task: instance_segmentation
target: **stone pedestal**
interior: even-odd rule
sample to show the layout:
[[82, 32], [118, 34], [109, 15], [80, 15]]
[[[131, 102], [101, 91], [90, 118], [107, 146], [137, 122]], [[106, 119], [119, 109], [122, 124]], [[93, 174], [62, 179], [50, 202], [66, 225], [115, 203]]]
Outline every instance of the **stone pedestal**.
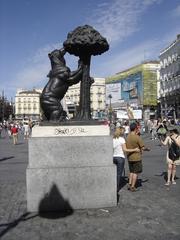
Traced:
[[103, 126], [84, 126], [83, 127], [69, 126], [37, 127], [33, 128], [32, 138], [29, 141], [29, 163], [26, 174], [27, 180], [27, 209], [29, 212], [48, 211], [61, 211], [69, 209], [99, 208], [116, 206], [117, 202], [116, 189], [116, 168], [113, 164], [112, 159], [113, 154], [112, 139], [109, 135], [109, 130], [108, 126]]

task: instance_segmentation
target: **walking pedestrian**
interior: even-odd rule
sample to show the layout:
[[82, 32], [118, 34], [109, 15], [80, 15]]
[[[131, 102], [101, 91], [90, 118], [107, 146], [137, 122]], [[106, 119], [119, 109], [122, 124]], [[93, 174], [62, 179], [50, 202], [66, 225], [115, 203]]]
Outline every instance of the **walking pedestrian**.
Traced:
[[11, 124], [8, 123], [7, 128], [8, 137], [11, 138], [12, 134], [11, 129], [12, 128]]
[[166, 124], [166, 120], [163, 120], [163, 122], [159, 122], [158, 125], [157, 130], [157, 134], [160, 141], [160, 147], [161, 145], [161, 140], [163, 140], [164, 141], [166, 137], [166, 135], [168, 131], [167, 125]]
[[118, 127], [120, 128], [116, 128], [113, 138], [113, 151], [114, 149], [113, 157], [113, 161], [117, 166], [117, 192], [119, 191], [121, 186], [122, 180], [122, 175], [124, 168], [125, 160], [125, 156], [124, 152], [130, 152], [128, 153], [136, 152], [140, 152], [140, 149], [136, 147], [137, 148], [127, 149], [126, 144], [124, 137], [124, 135], [125, 129], [122, 127]]
[[30, 128], [28, 123], [26, 122], [25, 121], [23, 126], [24, 130], [24, 139], [28, 140], [27, 139], [29, 138]]
[[11, 129], [11, 133], [13, 137], [13, 144], [16, 145], [17, 144], [18, 130], [17, 125], [16, 127], [15, 123]]
[[152, 121], [151, 130], [151, 139], [153, 140], [157, 139], [157, 131], [156, 133], [157, 129], [157, 121], [155, 119]]
[[125, 122], [123, 126], [125, 130], [125, 137], [127, 137], [129, 133], [130, 129], [129, 131], [129, 123], [127, 122]]
[[29, 137], [31, 137], [32, 133], [32, 129], [33, 125], [32, 121], [29, 119], [28, 123], [29, 127]]
[[128, 150], [129, 149], [137, 148], [141, 151], [137, 152], [135, 152], [127, 153], [128, 162], [129, 166], [129, 184], [128, 189], [134, 192], [135, 191], [137, 190], [136, 185], [136, 181], [137, 183], [138, 176], [142, 171], [142, 151], [145, 150], [149, 151], [150, 149], [146, 147], [145, 147], [144, 143], [142, 139], [139, 135], [139, 130], [136, 123], [135, 122], [130, 124], [130, 132], [126, 140], [126, 145]]
[[167, 171], [167, 182], [164, 184], [167, 186], [169, 186], [171, 183], [172, 181], [172, 184], [176, 184], [175, 178], [176, 174], [176, 166], [179, 165], [180, 165], [180, 137], [179, 133], [177, 129], [173, 129], [171, 130], [170, 131], [170, 135], [166, 137], [167, 138], [163, 141], [161, 141], [163, 145], [167, 145], [168, 147], [167, 153], [166, 156], [166, 160], [168, 168]]

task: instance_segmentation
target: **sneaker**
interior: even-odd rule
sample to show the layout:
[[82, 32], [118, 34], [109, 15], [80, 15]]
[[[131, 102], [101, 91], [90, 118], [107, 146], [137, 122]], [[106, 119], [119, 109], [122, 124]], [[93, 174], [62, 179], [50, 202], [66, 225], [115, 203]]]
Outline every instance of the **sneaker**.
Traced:
[[172, 184], [175, 185], [176, 183], [176, 181], [172, 181]]
[[170, 186], [170, 182], [166, 182], [165, 184], [166, 186]]

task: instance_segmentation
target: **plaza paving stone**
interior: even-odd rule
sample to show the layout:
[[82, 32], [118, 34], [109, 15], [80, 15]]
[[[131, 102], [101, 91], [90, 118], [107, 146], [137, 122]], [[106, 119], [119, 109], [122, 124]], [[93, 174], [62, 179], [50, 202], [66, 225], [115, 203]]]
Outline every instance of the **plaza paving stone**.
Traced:
[[[164, 186], [165, 181], [166, 163], [165, 159], [166, 151], [166, 147], [160, 147], [157, 141], [151, 141], [148, 135], [144, 135], [143, 137], [146, 144], [151, 147], [151, 151], [143, 154], [143, 172], [140, 176], [139, 185], [139, 191], [135, 192], [129, 192], [126, 185], [120, 190], [119, 197], [119, 202], [117, 207], [109, 208], [95, 209], [75, 210], [71, 213], [59, 214], [60, 213], [43, 215], [36, 213], [28, 213], [26, 209], [26, 170], [28, 162], [28, 141], [25, 141], [21, 135], [19, 138], [19, 144], [14, 146], [11, 139], [4, 137], [0, 140], [0, 238], [3, 240], [27, 240], [31, 239], [36, 240], [56, 239], [69, 240], [96, 240], [100, 239], [109, 240], [153, 240], [180, 240], [180, 167], [177, 168], [177, 184], [169, 187]], [[126, 162], [126, 176], [128, 173]]]

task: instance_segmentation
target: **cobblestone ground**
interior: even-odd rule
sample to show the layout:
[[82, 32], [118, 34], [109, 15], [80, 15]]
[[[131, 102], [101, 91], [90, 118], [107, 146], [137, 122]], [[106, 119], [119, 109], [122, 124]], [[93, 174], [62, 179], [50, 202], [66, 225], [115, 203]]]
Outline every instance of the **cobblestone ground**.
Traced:
[[[41, 216], [35, 213], [27, 213], [26, 208], [26, 169], [28, 161], [28, 143], [21, 136], [19, 139], [19, 144], [15, 146], [12, 143], [12, 139], [4, 138], [0, 139], [0, 236], [2, 240], [27, 240], [31, 239], [36, 240], [56, 239], [71, 240], [83, 240], [87, 239], [94, 240], [99, 239], [110, 240], [150, 240], [154, 239], [161, 240], [180, 240], [180, 179], [177, 179], [177, 184], [169, 187], [164, 186], [165, 181], [164, 179], [166, 170], [165, 157], [166, 148], [158, 146], [158, 143], [150, 140], [148, 136], [144, 136], [145, 143], [152, 148], [151, 152], [144, 152], [144, 170], [139, 181], [139, 191], [133, 193], [128, 191], [126, 184], [121, 190], [117, 207], [112, 208], [76, 210], [71, 214], [61, 214]], [[177, 170], [177, 177], [180, 176], [180, 166]], [[126, 168], [126, 176], [128, 172]]]

